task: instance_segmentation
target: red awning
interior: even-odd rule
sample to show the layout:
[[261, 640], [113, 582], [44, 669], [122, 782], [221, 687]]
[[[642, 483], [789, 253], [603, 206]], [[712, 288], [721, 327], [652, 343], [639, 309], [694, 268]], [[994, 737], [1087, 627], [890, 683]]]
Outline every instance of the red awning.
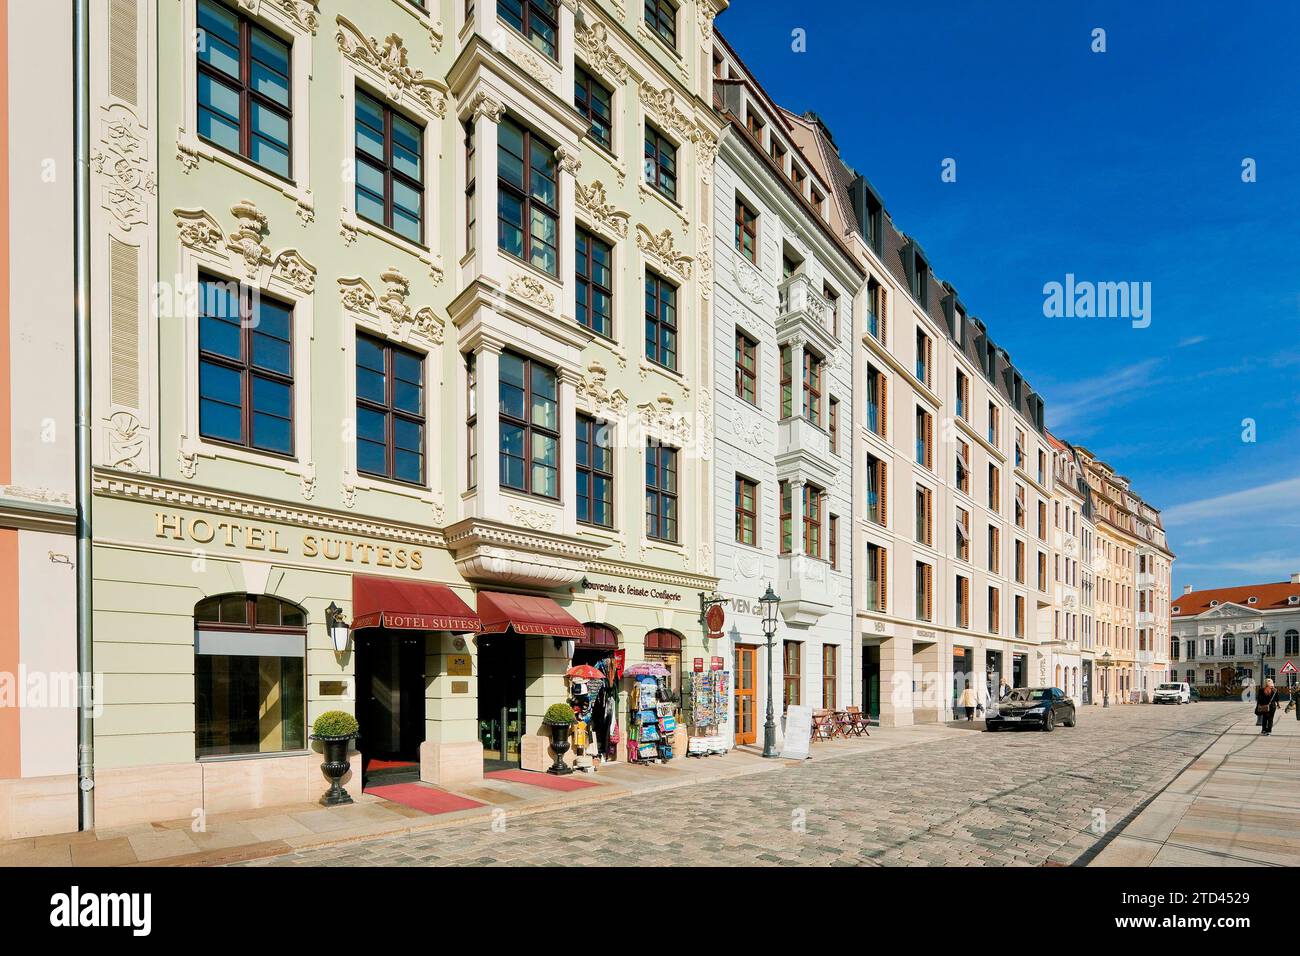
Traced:
[[481, 628], [479, 618], [470, 607], [446, 586], [377, 576], [353, 575], [353, 629], [374, 627], [459, 633], [478, 632]]
[[552, 599], [547, 597], [480, 591], [478, 595], [478, 608], [484, 634], [503, 633], [511, 628], [519, 635], [538, 635], [564, 638], [581, 639], [586, 635], [586, 628], [562, 608]]

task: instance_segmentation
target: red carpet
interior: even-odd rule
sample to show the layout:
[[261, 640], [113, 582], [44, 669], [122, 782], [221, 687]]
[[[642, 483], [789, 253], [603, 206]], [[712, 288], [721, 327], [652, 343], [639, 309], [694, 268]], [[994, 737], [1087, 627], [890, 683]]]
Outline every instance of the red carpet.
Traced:
[[400, 768], [419, 766], [415, 761], [401, 761], [387, 760], [375, 758], [365, 760], [365, 769], [370, 770], [378, 770]]
[[596, 786], [598, 784], [568, 776], [561, 776], [538, 772], [533, 772], [516, 769], [490, 772], [485, 774], [486, 778], [526, 784], [561, 791], [573, 791]]
[[484, 806], [484, 804], [419, 783], [406, 783], [389, 785], [366, 789], [366, 793], [422, 811], [429, 814], [439, 814]]

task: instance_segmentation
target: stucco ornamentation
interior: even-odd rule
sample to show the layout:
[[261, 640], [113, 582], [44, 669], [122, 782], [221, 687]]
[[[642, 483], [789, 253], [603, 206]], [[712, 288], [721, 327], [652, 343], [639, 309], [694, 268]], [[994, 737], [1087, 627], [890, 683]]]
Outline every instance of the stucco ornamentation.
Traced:
[[652, 433], [683, 446], [690, 441], [692, 430], [690, 420], [685, 416], [674, 414], [674, 400], [666, 393], [661, 393], [655, 401], [638, 405], [639, 420], [643, 426]]
[[701, 223], [698, 232], [699, 241], [698, 246], [699, 253], [698, 262], [700, 280], [699, 285], [701, 297], [706, 300], [712, 298], [713, 280], [712, 232], [706, 224]]
[[619, 210], [607, 197], [606, 188], [601, 181], [596, 180], [589, 186], [575, 185], [575, 199], [578, 206], [590, 216], [593, 226], [606, 230], [619, 238], [626, 238], [630, 214]]
[[215, 219], [204, 210], [195, 210], [175, 209], [175, 213], [180, 243], [187, 248], [218, 255], [219, 245], [225, 234]]
[[469, 110], [471, 116], [476, 117], [481, 115], [487, 118], [492, 122], [499, 123], [504, 113], [504, 104], [498, 99], [493, 97], [483, 90], [478, 90], [470, 101]]
[[409, 303], [410, 283], [406, 276], [393, 267], [379, 276], [384, 288], [381, 293], [376, 293], [373, 287], [360, 277], [342, 278], [338, 280], [340, 298], [344, 311], [353, 315], [359, 324], [385, 337], [401, 342], [407, 342], [415, 339], [427, 346], [441, 345], [445, 336], [445, 323], [430, 307], [417, 308]]
[[141, 470], [137, 461], [145, 450], [145, 437], [140, 432], [141, 424], [134, 414], [124, 411], [118, 411], [109, 417], [110, 431], [108, 435], [109, 449], [109, 462], [111, 467], [133, 472]]
[[508, 512], [514, 520], [524, 527], [534, 531], [551, 531], [556, 523], [556, 517], [555, 513], [527, 509], [517, 505], [511, 504], [508, 508]]
[[314, 291], [317, 271], [296, 249], [287, 249], [276, 255], [272, 268], [272, 276], [292, 286], [307, 295]]
[[509, 280], [507, 284], [508, 291], [521, 298], [549, 310], [554, 307], [554, 295], [541, 281], [533, 277], [521, 274], [514, 274]]
[[762, 305], [766, 300], [766, 295], [764, 291], [762, 278], [756, 270], [744, 264], [737, 262], [735, 273], [736, 282], [740, 290], [756, 305]]
[[304, 32], [316, 35], [319, 24], [318, 8], [320, 0], [239, 0], [240, 6], [253, 15], [261, 14], [263, 6], [269, 6], [281, 12], [291, 25]]
[[249, 279], [256, 279], [263, 265], [269, 262], [271, 258], [270, 248], [265, 245], [264, 238], [268, 231], [268, 221], [266, 215], [259, 211], [251, 200], [243, 200], [231, 207], [231, 212], [235, 217], [238, 224], [236, 228], [227, 238], [226, 248], [243, 260], [246, 274]]
[[578, 154], [560, 145], [555, 151], [555, 156], [561, 169], [571, 175], [576, 175], [581, 166], [581, 160]]
[[177, 456], [178, 466], [183, 477], [190, 479], [196, 477], [198, 456], [195, 451], [189, 448], [183, 443], [178, 449]]
[[303, 498], [309, 501], [313, 499], [317, 488], [317, 480], [314, 462], [308, 462], [304, 468], [300, 478], [300, 490]]
[[684, 281], [691, 279], [693, 258], [677, 250], [671, 230], [665, 229], [656, 235], [645, 224], [637, 223], [637, 245], [645, 253], [658, 261], [662, 267], [675, 274]]
[[446, 96], [440, 83], [409, 64], [407, 50], [401, 37], [395, 33], [389, 34], [382, 42], [376, 38], [367, 36], [347, 18], [340, 15], [335, 19], [339, 27], [336, 37], [339, 50], [358, 65], [368, 68], [378, 74], [385, 84], [390, 97], [398, 101], [406, 93], [426, 112], [441, 119], [446, 116]]
[[601, 22], [593, 22], [589, 29], [578, 29], [575, 34], [577, 44], [584, 54], [589, 66], [608, 78], [620, 83], [626, 82], [629, 76], [628, 63], [616, 52], [610, 46], [607, 28]]
[[123, 229], [129, 231], [133, 226], [147, 224], [149, 216], [149, 197], [157, 194], [156, 178], [149, 161], [144, 135], [133, 114], [120, 104], [113, 104], [102, 124], [99, 146], [91, 154], [92, 169], [101, 177], [103, 206], [110, 211]]
[[576, 387], [576, 393], [579, 398], [588, 400], [598, 416], [607, 419], [619, 418], [626, 412], [628, 397], [621, 389], [610, 390], [606, 382], [608, 371], [598, 359], [593, 358], [587, 368], [587, 373]]
[[639, 98], [644, 107], [659, 124], [684, 139], [692, 139], [695, 132], [695, 127], [690, 117], [677, 106], [676, 99], [671, 88], [657, 89], [647, 81], [642, 81], [639, 87]]

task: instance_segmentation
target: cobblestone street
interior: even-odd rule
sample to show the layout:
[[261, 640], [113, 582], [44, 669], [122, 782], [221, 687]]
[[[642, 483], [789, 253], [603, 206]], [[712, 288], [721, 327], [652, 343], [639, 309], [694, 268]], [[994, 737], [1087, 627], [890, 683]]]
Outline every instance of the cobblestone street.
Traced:
[[729, 780], [498, 821], [498, 829], [479, 823], [401, 837], [327, 847], [251, 862], [256, 866], [349, 865], [561, 865], [595, 863], [609, 865], [1065, 865], [1087, 861], [1106, 837], [1092, 831], [1100, 810], [1106, 833], [1114, 830], [1244, 715], [1242, 702], [1175, 707], [1133, 706], [1082, 710], [1077, 728], [992, 734], [972, 730], [962, 736], [869, 754], [853, 754]]

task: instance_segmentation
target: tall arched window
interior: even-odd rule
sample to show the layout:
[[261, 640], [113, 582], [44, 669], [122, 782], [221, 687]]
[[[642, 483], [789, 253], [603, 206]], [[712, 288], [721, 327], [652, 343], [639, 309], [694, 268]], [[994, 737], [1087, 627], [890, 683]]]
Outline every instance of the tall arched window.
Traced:
[[1285, 632], [1284, 639], [1284, 652], [1286, 656], [1292, 657], [1300, 654], [1300, 632], [1295, 629], [1289, 629]]
[[306, 749], [305, 666], [306, 616], [301, 607], [271, 596], [236, 593], [204, 599], [195, 608], [195, 740], [197, 757], [301, 751]]
[[663, 663], [670, 672], [669, 684], [674, 694], [680, 694], [681, 688], [682, 660], [682, 638], [678, 633], [665, 629], [654, 629], [645, 634], [645, 660]]

